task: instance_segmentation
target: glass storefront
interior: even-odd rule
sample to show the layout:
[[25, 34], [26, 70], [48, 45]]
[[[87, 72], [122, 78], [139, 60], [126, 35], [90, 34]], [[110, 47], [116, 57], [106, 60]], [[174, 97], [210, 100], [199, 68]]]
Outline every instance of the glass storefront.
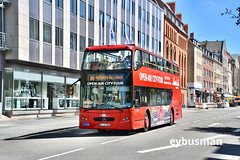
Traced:
[[5, 105], [5, 110], [12, 110], [12, 101], [13, 93], [12, 95], [13, 91], [13, 68], [5, 68], [5, 72], [4, 89]]
[[31, 72], [29, 70], [25, 70], [15, 69], [13, 75], [14, 79], [13, 102], [13, 109], [40, 109], [41, 107], [41, 73]]
[[59, 109], [74, 108], [78, 108], [79, 102], [80, 87], [80, 83], [77, 83], [74, 87], [74, 91], [73, 95], [70, 95], [69, 92], [70, 85], [76, 81], [80, 77], [70, 77], [54, 75], [27, 70], [21, 69], [5, 68], [5, 85], [4, 92], [5, 106], [5, 110], [26, 110], [43, 109], [50, 110]]
[[48, 99], [48, 109], [64, 109], [64, 104], [62, 104], [61, 105], [60, 100], [65, 98], [64, 95], [65, 95], [64, 78], [64, 77], [57, 76], [53, 75], [43, 74], [43, 97], [47, 97]]

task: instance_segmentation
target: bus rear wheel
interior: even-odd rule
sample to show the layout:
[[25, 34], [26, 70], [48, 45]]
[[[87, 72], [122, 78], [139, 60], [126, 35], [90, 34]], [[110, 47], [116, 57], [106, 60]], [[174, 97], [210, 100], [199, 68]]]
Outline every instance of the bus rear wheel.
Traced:
[[143, 131], [146, 132], [149, 130], [150, 126], [150, 122], [149, 117], [147, 112], [145, 113], [144, 122], [144, 126]]

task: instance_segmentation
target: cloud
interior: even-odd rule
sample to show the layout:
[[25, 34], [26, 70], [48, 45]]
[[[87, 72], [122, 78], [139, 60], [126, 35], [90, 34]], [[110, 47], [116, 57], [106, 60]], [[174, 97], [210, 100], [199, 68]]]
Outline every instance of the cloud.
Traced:
[[216, 6], [218, 5], [213, 1], [215, 0], [206, 0], [206, 2], [205, 2], [207, 5]]

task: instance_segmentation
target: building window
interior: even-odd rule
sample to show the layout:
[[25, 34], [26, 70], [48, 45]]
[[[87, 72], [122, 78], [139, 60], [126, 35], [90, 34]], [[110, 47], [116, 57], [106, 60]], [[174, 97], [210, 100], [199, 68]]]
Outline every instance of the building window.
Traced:
[[125, 0], [121, 0], [121, 5], [122, 9], [125, 9]]
[[146, 12], [143, 8], [142, 15], [142, 20], [145, 21], [145, 16]]
[[159, 27], [159, 32], [161, 29], [161, 20], [159, 20], [159, 25], [158, 23]]
[[44, 0], [45, 2], [52, 3], [52, 0]]
[[70, 49], [76, 51], [77, 49], [77, 34], [72, 32], [70, 34]]
[[30, 18], [29, 21], [30, 25], [29, 23], [29, 34], [30, 38], [35, 40], [39, 40], [39, 21], [36, 19]]
[[132, 1], [132, 14], [135, 15], [135, 2]]
[[150, 19], [150, 15], [148, 11], [147, 13], [147, 24], [149, 24]]
[[110, 21], [111, 17], [108, 15], [106, 15], [106, 28], [109, 29], [110, 29]]
[[[161, 41], [159, 41], [159, 52], [161, 52]], [[175, 53], [174, 59], [176, 62], [176, 51]]]
[[77, 0], [70, 0], [70, 9], [71, 13], [72, 13], [76, 15], [77, 15]]
[[146, 38], [146, 44], [148, 48], [149, 46], [149, 35], [147, 35]]
[[156, 17], [155, 22], [155, 26], [157, 30], [158, 28], [158, 19]]
[[88, 38], [88, 46], [93, 46], [94, 44], [94, 40], [90, 38]]
[[55, 6], [61, 8], [62, 10], [63, 6], [63, 0], [55, 0]]
[[80, 35], [80, 51], [83, 52], [85, 51], [86, 43], [86, 37]]
[[113, 31], [116, 32], [117, 32], [117, 21], [114, 17], [113, 19]]
[[152, 38], [152, 51], [154, 51], [154, 38]]
[[90, 22], [94, 22], [94, 7], [90, 5], [89, 4], [88, 11], [88, 19]]
[[86, 3], [82, 1], [80, 1], [80, 17], [81, 17], [85, 19], [86, 17]]
[[145, 35], [146, 34], [142, 33], [142, 46], [145, 46]]
[[135, 38], [135, 30], [132, 26], [131, 30], [132, 36], [131, 38], [134, 42]]
[[138, 6], [138, 18], [141, 19], [141, 8], [142, 7]]
[[113, 3], [116, 4], [117, 4], [117, 0], [113, 0]]
[[158, 49], [158, 42], [159, 41], [155, 40], [155, 51], [159, 50]]
[[129, 39], [130, 37], [130, 26], [128, 25], [126, 25], [126, 34]]
[[53, 27], [49, 24], [45, 23], [43, 23], [43, 41], [49, 43], [53, 42], [52, 41], [51, 39], [52, 35], [51, 33], [52, 33], [51, 29], [52, 30], [51, 28]]
[[126, 1], [127, 5], [127, 11], [130, 12], [130, 0], [126, 0], [127, 2]]
[[102, 25], [103, 28], [104, 26], [104, 12], [100, 11], [99, 12], [99, 25], [103, 24]]
[[56, 46], [60, 46], [63, 47], [63, 29], [58, 27], [55, 27], [55, 44]]
[[141, 33], [142, 32], [138, 31], [138, 43], [141, 44]]
[[125, 25], [122, 21], [121, 23], [121, 35], [124, 36], [125, 36]]
[[154, 27], [155, 19], [155, 18], [152, 14], [152, 27]]

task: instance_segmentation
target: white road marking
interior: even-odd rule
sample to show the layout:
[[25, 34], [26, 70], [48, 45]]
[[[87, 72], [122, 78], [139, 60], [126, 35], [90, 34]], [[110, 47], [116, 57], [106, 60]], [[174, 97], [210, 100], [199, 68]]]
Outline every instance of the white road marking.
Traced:
[[239, 118], [240, 118], [240, 116], [236, 117]]
[[216, 126], [221, 124], [219, 123], [214, 123], [210, 125], [207, 126], [211, 127]]
[[200, 120], [197, 120], [195, 121], [192, 122], [195, 123], [202, 121]]
[[240, 132], [240, 129], [237, 129], [233, 131], [235, 133]]
[[[137, 153], [147, 153], [157, 151], [168, 149], [181, 147], [184, 145], [168, 145], [170, 146], [166, 146], [155, 148], [145, 150], [137, 151]], [[204, 140], [207, 140], [219, 138], [226, 136], [227, 135], [216, 135], [218, 136], [207, 137], [209, 138], [204, 138]]]
[[66, 152], [59, 154], [58, 154], [51, 156], [39, 159], [37, 160], [44, 160], [53, 158], [61, 156], [67, 154], [79, 151], [84, 149], [85, 148], [80, 148], [78, 149]]
[[129, 137], [131, 136], [128, 136], [128, 137], [124, 137], [117, 139], [116, 139], [109, 141], [101, 143], [102, 144], [106, 144], [118, 141], [125, 139]]
[[179, 124], [182, 125], [186, 125], [191, 124], [189, 122], [187, 123]]
[[139, 151], [136, 152], [138, 153], [145, 153], [157, 151], [162, 150], [173, 148], [177, 148], [177, 146], [175, 145], [168, 145], [170, 146], [166, 146], [157, 148], [150, 149]]
[[214, 139], [224, 137], [227, 135], [216, 135], [218, 136], [207, 137], [209, 138], [204, 138], [205, 140]]
[[234, 160], [239, 160], [240, 158], [240, 156], [229, 155], [223, 154], [213, 154], [208, 157], [209, 158], [218, 159], [225, 160], [229, 160], [227, 159], [231, 160], [229, 159]]
[[[127, 137], [121, 137], [123, 138], [116, 139], [109, 141], [101, 143], [99, 144], [106, 144], [118, 141], [123, 140], [132, 136], [126, 136]], [[154, 129], [156, 130], [152, 130], [147, 132], [141, 133], [135, 135], [131, 135], [133, 136], [142, 135], [143, 135], [147, 134], [152, 133], [160, 130]], [[167, 127], [161, 128], [161, 130], [168, 129], [175, 127], [176, 126], [171, 126]]]

